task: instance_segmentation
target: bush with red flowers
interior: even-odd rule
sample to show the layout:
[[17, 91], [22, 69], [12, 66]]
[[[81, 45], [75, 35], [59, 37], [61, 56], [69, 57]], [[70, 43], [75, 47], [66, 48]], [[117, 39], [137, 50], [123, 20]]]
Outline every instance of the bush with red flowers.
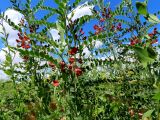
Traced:
[[[147, 0], [144, 2], [133, 2], [130, 0], [124, 0], [115, 8], [105, 1], [101, 0], [94, 0], [83, 3], [83, 0], [53, 0], [53, 3], [58, 6], [54, 7], [51, 5], [45, 6], [47, 1], [41, 0], [37, 1], [37, 6], [34, 0], [24, 0], [23, 3], [17, 0], [10, 0], [13, 6], [12, 8], [25, 16], [16, 24], [4, 14], [0, 15], [0, 34], [3, 33], [2, 38], [5, 48], [0, 52], [3, 56], [2, 63], [0, 63], [0, 79], [2, 74], [10, 79], [6, 82], [0, 83], [0, 119], [5, 120], [53, 120], [131, 120], [158, 120], [160, 115], [159, 111], [160, 89], [160, 69], [159, 37], [160, 33], [157, 25], [160, 23], [158, 16], [159, 12], [151, 14], [148, 8]], [[4, 22], [8, 24], [12, 28], [18, 32], [16, 42], [16, 47], [9, 43], [8, 38], [9, 35], [5, 26]], [[38, 13], [43, 11], [45, 15], [37, 18]], [[55, 20], [50, 19], [53, 17]]]

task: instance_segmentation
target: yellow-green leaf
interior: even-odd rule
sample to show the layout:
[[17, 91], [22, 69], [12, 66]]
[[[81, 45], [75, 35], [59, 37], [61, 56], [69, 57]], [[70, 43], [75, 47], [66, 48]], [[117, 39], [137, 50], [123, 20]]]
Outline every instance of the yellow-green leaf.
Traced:
[[136, 3], [136, 7], [138, 11], [139, 14], [146, 15], [148, 14], [147, 9], [147, 4], [143, 2], [138, 2], [138, 0]]

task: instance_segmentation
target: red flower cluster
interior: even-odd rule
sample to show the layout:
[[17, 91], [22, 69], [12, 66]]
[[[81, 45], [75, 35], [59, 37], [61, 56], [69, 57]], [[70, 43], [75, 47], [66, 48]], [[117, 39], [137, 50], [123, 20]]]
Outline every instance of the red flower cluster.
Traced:
[[156, 39], [154, 40], [152, 40], [151, 43], [152, 44], [158, 43], [158, 40]]
[[104, 22], [105, 20], [105, 18], [100, 18], [100, 22]]
[[71, 55], [75, 55], [78, 51], [78, 48], [77, 47], [73, 47], [72, 49], [67, 52]]
[[59, 86], [59, 81], [58, 80], [54, 80], [52, 83], [52, 85], [56, 87]]
[[122, 27], [121, 23], [119, 23], [116, 28], [118, 29], [116, 30], [121, 30], [122, 28]]
[[141, 40], [136, 36], [130, 39], [130, 45], [133, 46], [136, 44], [141, 43]]
[[63, 73], [65, 71], [65, 67], [66, 65], [64, 61], [62, 61], [58, 64], [60, 64], [60, 68]]
[[[108, 9], [104, 8], [102, 12], [101, 11], [102, 16], [99, 20], [99, 25], [94, 25], [94, 27], [93, 27], [95, 31], [95, 33], [96, 35], [103, 31], [104, 31], [104, 27], [103, 23], [106, 19], [111, 18], [111, 10], [109, 7]], [[95, 9], [96, 15], [98, 13]]]
[[107, 10], [105, 7], [102, 13], [102, 16], [106, 18], [111, 18], [111, 9], [109, 7]]
[[150, 44], [154, 44], [158, 42], [157, 37], [158, 36], [156, 36], [158, 32], [157, 33], [157, 28], [154, 28], [153, 32], [148, 34], [149, 37], [153, 39], [154, 40], [151, 40]]
[[72, 70], [73, 66], [73, 64], [69, 64], [68, 67], [69, 70]]
[[30, 41], [29, 36], [28, 38], [25, 32], [23, 36], [22, 33], [18, 33], [19, 39], [16, 39], [17, 44], [18, 42], [18, 47], [21, 47], [25, 49], [29, 49], [30, 47]]
[[135, 114], [133, 109], [129, 108], [131, 109], [128, 110], [131, 117], [134, 117]]
[[84, 35], [84, 33], [83, 29], [80, 29], [81, 36], [82, 35]]
[[53, 69], [55, 69], [55, 64], [51, 63], [53, 62], [48, 62], [48, 65]]
[[79, 76], [83, 73], [82, 72], [81, 68], [77, 67], [76, 64], [73, 64], [77, 61], [76, 60], [81, 64], [82, 64], [82, 59], [80, 58], [81, 59], [76, 59], [72, 57], [70, 58], [69, 59], [69, 63], [71, 64], [68, 64], [68, 69], [72, 71], [73, 69], [73, 73], [74, 71], [76, 75]]
[[98, 34], [104, 30], [103, 27], [104, 29], [104, 27], [96, 25], [94, 25], [95, 34], [97, 35]]
[[83, 75], [82, 74], [82, 69], [80, 68], [75, 68], [75, 70], [74, 71], [77, 76]]
[[143, 110], [145, 109], [134, 110], [133, 108], [129, 108], [128, 113], [129, 111], [130, 116], [133, 117], [137, 114], [138, 114], [139, 119], [142, 119], [142, 117], [145, 111]]
[[[82, 69], [81, 68], [77, 67], [77, 65], [73, 63], [75, 63], [76, 60], [75, 60], [75, 58], [72, 58], [73, 57], [69, 58], [69, 62], [70, 64], [69, 64], [66, 66], [65, 62], [62, 61], [59, 63], [60, 64], [60, 68], [62, 72], [66, 72], [67, 69], [68, 68], [68, 69], [70, 72], [74, 72], [78, 76], [82, 75]], [[78, 61], [80, 63], [81, 62], [82, 63], [82, 61], [81, 60], [79, 61], [79, 58]], [[66, 68], [66, 67], [68, 67]]]
[[74, 63], [75, 59], [76, 58], [71, 57], [70, 59], [69, 57], [69, 62], [70, 64]]

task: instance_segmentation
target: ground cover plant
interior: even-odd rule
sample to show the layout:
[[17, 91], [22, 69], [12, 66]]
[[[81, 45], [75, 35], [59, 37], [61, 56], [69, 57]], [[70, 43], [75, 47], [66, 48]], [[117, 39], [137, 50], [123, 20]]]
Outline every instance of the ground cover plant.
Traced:
[[[146, 0], [143, 2], [138, 1], [134, 4], [132, 0], [124, 0], [115, 8], [111, 8], [110, 3], [102, 0], [93, 0], [85, 2], [82, 0], [69, 1], [71, 0], [52, 0], [57, 7], [45, 6], [45, 0], [39, 0], [36, 5], [31, 5], [35, 0], [24, 0], [23, 2], [16, 0], [10, 0], [13, 7], [8, 10], [14, 10], [23, 15], [18, 24], [11, 20], [9, 15], [1, 14], [0, 19], [1, 19], [0, 26], [1, 38], [5, 47], [3, 51], [5, 58], [0, 65], [0, 69], [7, 75], [9, 80], [0, 82], [0, 119], [5, 120], [92, 120], [160, 120], [160, 81], [160, 77], [159, 46], [158, 41], [160, 33], [157, 26], [160, 22], [159, 16], [160, 12], [152, 14], [148, 11], [148, 1]], [[17, 31], [17, 39], [15, 39], [16, 45], [10, 44], [8, 40], [10, 36], [6, 29], [5, 24], [7, 24]], [[47, 11], [45, 15], [38, 19], [36, 18], [37, 12]], [[87, 10], [89, 11], [82, 15], [78, 10]], [[88, 30], [85, 26], [91, 24], [92, 28]], [[22, 60], [18, 62], [15, 60], [18, 56]], [[56, 20], [50, 20], [53, 16]], [[58, 40], [54, 38], [58, 36]]]

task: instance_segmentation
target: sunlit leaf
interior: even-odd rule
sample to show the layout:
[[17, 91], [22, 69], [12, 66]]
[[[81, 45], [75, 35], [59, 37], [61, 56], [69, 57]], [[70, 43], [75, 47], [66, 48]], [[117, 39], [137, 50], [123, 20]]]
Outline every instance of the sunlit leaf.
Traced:
[[156, 93], [153, 97], [153, 99], [158, 100], [159, 102], [160, 98], [160, 92]]
[[143, 114], [142, 119], [143, 120], [145, 119], [143, 118], [146, 118], [151, 117], [151, 113], [152, 114], [154, 110], [149, 110]]
[[146, 19], [150, 22], [153, 23], [160, 23], [160, 22], [159, 18], [155, 15], [151, 14], [148, 15], [150, 16]]
[[143, 15], [147, 15], [148, 11], [147, 13], [147, 7], [146, 3], [140, 2], [137, 1], [136, 3], [136, 7], [138, 11], [138, 13]]
[[154, 61], [157, 56], [157, 55], [153, 49], [148, 47], [147, 48], [137, 47], [137, 46], [133, 48], [139, 60], [144, 67], [146, 67], [148, 63], [150, 63], [154, 62]]

